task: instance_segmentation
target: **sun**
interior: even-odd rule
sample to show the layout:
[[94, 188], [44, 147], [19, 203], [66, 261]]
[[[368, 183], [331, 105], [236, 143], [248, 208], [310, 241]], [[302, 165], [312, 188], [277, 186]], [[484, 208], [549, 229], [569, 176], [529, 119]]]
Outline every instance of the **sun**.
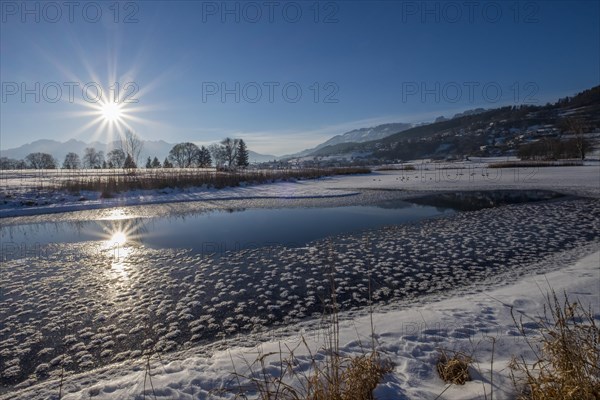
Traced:
[[119, 122], [123, 115], [121, 106], [117, 103], [113, 102], [107, 102], [101, 105], [101, 110], [102, 116], [106, 122]]

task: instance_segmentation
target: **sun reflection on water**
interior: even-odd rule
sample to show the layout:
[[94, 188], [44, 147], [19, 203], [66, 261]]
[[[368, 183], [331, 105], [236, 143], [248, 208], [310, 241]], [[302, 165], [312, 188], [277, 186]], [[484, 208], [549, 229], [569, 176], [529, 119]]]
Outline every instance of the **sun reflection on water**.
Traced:
[[114, 233], [109, 241], [115, 245], [122, 245], [126, 243], [127, 241], [127, 237], [125, 232], [118, 231]]
[[124, 279], [129, 279], [129, 272], [132, 268], [131, 261], [131, 257], [138, 245], [144, 228], [140, 218], [131, 218], [126, 209], [118, 208], [110, 211], [106, 217], [99, 220], [102, 226], [103, 233], [101, 242], [104, 253], [111, 265], [111, 270]]
[[129, 280], [129, 272], [130, 266], [129, 261], [129, 257], [132, 253], [132, 247], [116, 247], [111, 264], [111, 269], [120, 276], [124, 279]]

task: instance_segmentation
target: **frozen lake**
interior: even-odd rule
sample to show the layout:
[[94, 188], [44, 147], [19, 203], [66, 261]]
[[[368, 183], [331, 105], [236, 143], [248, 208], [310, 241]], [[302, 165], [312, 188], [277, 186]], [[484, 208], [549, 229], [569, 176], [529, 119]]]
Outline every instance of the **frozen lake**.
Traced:
[[[596, 200], [560, 196], [548, 191], [484, 191], [429, 195], [407, 201], [394, 200], [367, 206], [320, 208], [253, 209], [182, 214], [154, 218], [123, 208], [102, 211], [103, 217], [71, 221], [2, 225], [3, 273], [0, 277], [0, 382], [6, 390], [16, 384], [26, 385], [57, 376], [63, 371], [78, 372], [151, 353], [167, 352], [227, 337], [263, 334], [271, 328], [321, 316], [330, 306], [332, 280], [341, 311], [365, 309], [370, 293], [374, 302], [387, 304], [460, 290], [490, 281], [503, 282], [516, 279], [535, 263], [598, 239], [597, 223], [600, 212]], [[456, 209], [478, 210], [463, 213]]]
[[189, 249], [194, 254], [204, 255], [271, 246], [299, 247], [311, 241], [334, 235], [360, 232], [365, 230], [417, 221], [426, 218], [450, 215], [457, 211], [471, 211], [504, 205], [556, 199], [563, 195], [551, 191], [531, 190], [489, 191], [455, 192], [428, 195], [410, 200], [387, 200], [368, 206], [255, 209], [234, 208], [227, 210], [184, 213], [175, 212], [167, 216], [153, 217], [151, 212], [137, 213], [126, 208], [115, 208], [100, 215], [96, 214], [75, 221], [30, 223], [0, 227], [0, 236], [2, 244], [2, 260], [27, 257], [40, 252], [50, 244], [89, 242], [93, 246], [114, 244], [119, 247], [129, 242], [155, 249]]
[[[278, 245], [296, 247], [304, 245], [310, 241], [344, 233], [359, 232], [364, 230], [416, 221], [426, 218], [453, 214], [453, 210], [447, 207], [437, 207], [396, 200], [382, 202], [372, 206], [358, 206], [319, 208], [240, 209], [194, 213], [176, 213], [169, 216], [155, 217], [130, 213], [125, 207], [109, 210], [108, 215], [99, 219], [63, 222], [51, 222], [4, 226], [0, 229], [3, 259], [22, 258], [32, 254], [50, 244], [88, 242], [93, 245], [118, 239], [155, 249], [167, 248], [191, 250], [193, 254], [208, 254]], [[121, 233], [125, 236], [114, 236]]]

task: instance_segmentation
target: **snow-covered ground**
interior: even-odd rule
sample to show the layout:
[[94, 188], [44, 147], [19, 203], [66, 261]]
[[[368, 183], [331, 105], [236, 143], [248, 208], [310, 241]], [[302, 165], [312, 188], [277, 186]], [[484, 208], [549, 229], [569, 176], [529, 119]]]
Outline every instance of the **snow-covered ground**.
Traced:
[[[365, 175], [224, 189], [124, 194], [120, 199], [58, 200], [48, 197], [48, 204], [29, 207], [7, 203], [0, 213], [1, 217], [138, 204], [187, 203], [205, 207], [225, 207], [232, 203], [263, 207], [297, 205], [300, 200], [356, 205], [388, 193], [410, 196], [431, 191], [517, 189], [548, 189], [592, 198], [517, 205], [465, 213], [416, 225], [379, 229], [364, 235], [343, 235], [333, 240], [340, 300], [344, 310], [340, 343], [345, 354], [359, 354], [369, 341], [370, 323], [364, 307], [366, 263], [374, 279], [380, 302], [373, 315], [379, 350], [396, 365], [376, 390], [377, 399], [432, 399], [447, 389], [434, 370], [439, 347], [471, 353], [478, 363], [473, 382], [446, 390], [440, 399], [476, 399], [491, 391], [490, 372], [494, 383], [494, 398], [513, 398], [507, 365], [512, 355], [528, 355], [526, 345], [515, 329], [509, 307], [529, 319], [541, 312], [547, 289], [566, 291], [584, 305], [592, 305], [600, 321], [600, 256], [598, 235], [600, 224], [600, 170], [598, 166], [525, 169], [478, 169], [456, 164], [440, 166], [429, 164], [414, 171], [383, 171]], [[165, 399], [234, 398], [237, 385], [231, 372], [244, 373], [245, 361], [253, 362], [260, 342], [263, 353], [297, 345], [302, 334], [316, 351], [322, 344], [316, 307], [327, 278], [322, 272], [327, 263], [329, 242], [323, 239], [298, 249], [282, 247], [230, 253], [215, 259], [198, 258], [183, 251], [132, 248], [117, 263], [107, 255], [78, 244], [60, 244], [46, 257], [5, 261], [0, 283], [5, 301], [0, 302], [1, 334], [9, 338], [0, 343], [4, 371], [18, 374], [19, 367], [38, 371], [1, 399], [45, 399], [59, 396], [60, 347], [47, 346], [53, 335], [59, 335], [82, 370], [99, 367], [76, 375], [67, 374], [62, 387], [63, 398], [143, 399], [144, 395]], [[122, 351], [132, 337], [139, 338], [150, 313], [155, 314], [155, 342], [131, 344], [129, 351]], [[154, 345], [161, 353], [151, 358], [151, 387], [141, 351]], [[35, 354], [54, 358], [40, 366], [26, 357]], [[279, 371], [274, 358], [268, 371]], [[299, 368], [307, 367], [310, 361], [301, 358]], [[259, 310], [251, 320], [246, 310]], [[199, 312], [207, 317], [197, 321], [193, 318]], [[214, 334], [227, 328], [230, 336]], [[19, 224], [20, 217], [4, 219]]]

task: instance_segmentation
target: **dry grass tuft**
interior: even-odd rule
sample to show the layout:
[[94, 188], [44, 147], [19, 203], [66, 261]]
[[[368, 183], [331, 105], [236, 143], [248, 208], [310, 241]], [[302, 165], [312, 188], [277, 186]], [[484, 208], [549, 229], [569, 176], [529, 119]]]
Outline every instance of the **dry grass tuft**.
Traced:
[[576, 302], [571, 303], [565, 293], [562, 303], [553, 290], [547, 297], [547, 303], [544, 307], [544, 316], [537, 319], [540, 339], [534, 341], [527, 336], [522, 320], [514, 321], [538, 360], [531, 364], [526, 363], [524, 359], [513, 358], [511, 365], [515, 385], [525, 387], [519, 399], [536, 400], [558, 399], [567, 400], [600, 400], [600, 330], [596, 323], [591, 309], [585, 310]]
[[250, 368], [257, 367], [247, 376], [238, 376], [250, 381], [250, 386], [256, 390], [261, 400], [370, 400], [374, 399], [373, 391], [387, 373], [391, 372], [393, 365], [388, 361], [381, 358], [377, 352], [349, 357], [343, 357], [338, 354], [331, 354], [324, 360], [319, 361], [311, 353], [312, 367], [310, 371], [302, 371], [295, 368], [300, 364], [294, 355], [294, 351], [290, 350], [289, 355], [282, 359], [280, 376], [273, 376], [267, 372], [266, 357], [275, 355], [281, 358], [282, 354], [261, 354]]
[[341, 394], [341, 399], [348, 400], [354, 400], [373, 399], [372, 395], [373, 391], [382, 379], [384, 375], [392, 371], [393, 365], [388, 361], [382, 360], [375, 352], [368, 355], [364, 355], [355, 357], [349, 359], [347, 368], [342, 373], [343, 392]]
[[452, 384], [462, 385], [471, 380], [471, 377], [468, 370], [473, 360], [467, 355], [457, 352], [450, 358], [445, 350], [441, 350], [441, 354], [436, 366], [439, 376], [444, 382]]

